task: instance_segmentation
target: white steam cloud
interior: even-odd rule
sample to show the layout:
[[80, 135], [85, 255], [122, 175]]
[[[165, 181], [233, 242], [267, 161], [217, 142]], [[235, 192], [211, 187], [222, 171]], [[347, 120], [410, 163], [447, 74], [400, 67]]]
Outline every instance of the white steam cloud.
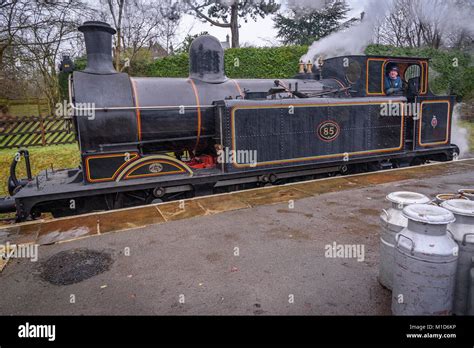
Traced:
[[[449, 46], [451, 38], [462, 32], [468, 35], [474, 35], [474, 8], [472, 0], [386, 0], [365, 0], [364, 17], [362, 21], [348, 28], [340, 30], [320, 40], [313, 42], [308, 51], [302, 58], [304, 61], [313, 60], [318, 57], [328, 58], [338, 56], [356, 54], [363, 54], [366, 47], [373, 41], [375, 34], [384, 23], [385, 17], [389, 14], [397, 14], [401, 17], [397, 20], [403, 20], [407, 16], [417, 23], [424, 23], [436, 30], [444, 44]], [[326, 2], [317, 0], [315, 5], [319, 6]], [[294, 0], [295, 3], [306, 2], [306, 0]]]
[[379, 24], [379, 19], [383, 17], [391, 7], [392, 1], [386, 0], [369, 0], [364, 9], [364, 18], [358, 23], [346, 29], [334, 33], [320, 40], [313, 42], [308, 51], [301, 59], [305, 62], [309, 60], [314, 61], [316, 57], [322, 56], [324, 58], [346, 55], [351, 55], [363, 54], [364, 50], [372, 40], [375, 26]]
[[457, 145], [460, 150], [460, 158], [470, 157], [469, 136], [469, 129], [463, 128], [460, 124], [460, 112], [462, 109], [463, 104], [456, 104], [454, 108], [453, 115], [452, 126], [451, 139], [451, 143]]

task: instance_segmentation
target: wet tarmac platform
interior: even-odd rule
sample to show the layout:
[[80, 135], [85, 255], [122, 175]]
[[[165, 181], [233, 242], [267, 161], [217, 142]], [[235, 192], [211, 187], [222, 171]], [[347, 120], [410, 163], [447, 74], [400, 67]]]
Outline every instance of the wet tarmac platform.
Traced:
[[[54, 220], [29, 222], [0, 229], [0, 244], [40, 244], [37, 263], [23, 258], [11, 258], [0, 274], [0, 314], [251, 314], [346, 314], [353, 315], [390, 314], [390, 292], [377, 283], [379, 252], [379, 216], [381, 209], [390, 206], [384, 199], [389, 192], [404, 190], [420, 192], [434, 198], [435, 194], [455, 192], [461, 188], [474, 188], [474, 159], [416, 167], [325, 179], [192, 199], [142, 207]], [[354, 246], [358, 251], [357, 255], [341, 257], [331, 252], [341, 245]]]

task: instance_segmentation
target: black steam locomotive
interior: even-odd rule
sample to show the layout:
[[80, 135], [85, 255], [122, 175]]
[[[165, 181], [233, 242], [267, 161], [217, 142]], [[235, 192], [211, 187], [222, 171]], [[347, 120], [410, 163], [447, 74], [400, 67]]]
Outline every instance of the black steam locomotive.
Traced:
[[[12, 164], [9, 182], [10, 197], [0, 200], [0, 212], [16, 210], [18, 221], [37, 217], [43, 212], [50, 212], [56, 217], [96, 210], [111, 209], [202, 195], [327, 176], [421, 164], [431, 160], [450, 161], [459, 153], [458, 147], [450, 143], [451, 121], [454, 99], [450, 96], [434, 96], [428, 89], [428, 58], [349, 56], [320, 60], [317, 65], [300, 63], [300, 72], [292, 79], [229, 79], [224, 74], [224, 52], [218, 40], [211, 36], [202, 36], [194, 40], [189, 50], [189, 78], [134, 78], [116, 71], [112, 64], [111, 46], [114, 29], [102, 22], [87, 22], [78, 29], [84, 34], [87, 52], [87, 69], [73, 72], [69, 87], [70, 101], [74, 108], [74, 125], [81, 152], [81, 165], [75, 169], [45, 170], [33, 179], [29, 170], [27, 179], [17, 179], [15, 171], [19, 156], [24, 156], [28, 167], [28, 151], [21, 150]], [[386, 73], [396, 63], [404, 83], [404, 93], [397, 96], [386, 96], [384, 92]], [[419, 105], [417, 113], [409, 105]]]

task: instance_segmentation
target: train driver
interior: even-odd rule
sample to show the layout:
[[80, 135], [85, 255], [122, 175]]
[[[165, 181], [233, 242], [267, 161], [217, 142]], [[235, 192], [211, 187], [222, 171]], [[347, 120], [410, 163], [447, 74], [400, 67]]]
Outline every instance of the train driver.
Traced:
[[395, 66], [392, 66], [385, 80], [385, 91], [386, 95], [391, 95], [399, 92], [402, 91], [403, 85], [402, 86], [402, 81], [399, 75], [399, 70], [398, 66], [394, 65]]

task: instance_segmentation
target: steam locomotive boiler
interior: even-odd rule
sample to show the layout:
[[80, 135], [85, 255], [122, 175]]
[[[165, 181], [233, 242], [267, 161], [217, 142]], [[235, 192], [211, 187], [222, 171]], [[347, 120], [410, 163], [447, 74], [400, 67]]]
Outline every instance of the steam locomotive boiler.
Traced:
[[[45, 211], [59, 216], [152, 203], [169, 200], [326, 176], [420, 164], [430, 161], [450, 161], [460, 152], [450, 141], [451, 117], [454, 100], [451, 96], [437, 97], [430, 93], [428, 87], [428, 58], [353, 56], [330, 58], [318, 66], [300, 63], [300, 70], [293, 79], [229, 79], [224, 73], [224, 52], [218, 40], [211, 36], [201, 36], [194, 40], [189, 50], [189, 78], [131, 77], [114, 69], [111, 56], [113, 28], [103, 22], [86, 22], [78, 29], [84, 34], [87, 53], [86, 70], [74, 72], [69, 83], [70, 102], [74, 110], [74, 126], [81, 153], [81, 162], [78, 168], [44, 171], [34, 178], [16, 179], [16, 160], [12, 164], [9, 186], [11, 196], [0, 201], [0, 211], [16, 210], [18, 221], [37, 217]], [[405, 85], [404, 94], [387, 97], [383, 89], [387, 68], [397, 63]], [[417, 112], [407, 107], [412, 104], [421, 106]], [[386, 109], [400, 110], [395, 116]], [[28, 155], [28, 151], [20, 151], [18, 155]]]

